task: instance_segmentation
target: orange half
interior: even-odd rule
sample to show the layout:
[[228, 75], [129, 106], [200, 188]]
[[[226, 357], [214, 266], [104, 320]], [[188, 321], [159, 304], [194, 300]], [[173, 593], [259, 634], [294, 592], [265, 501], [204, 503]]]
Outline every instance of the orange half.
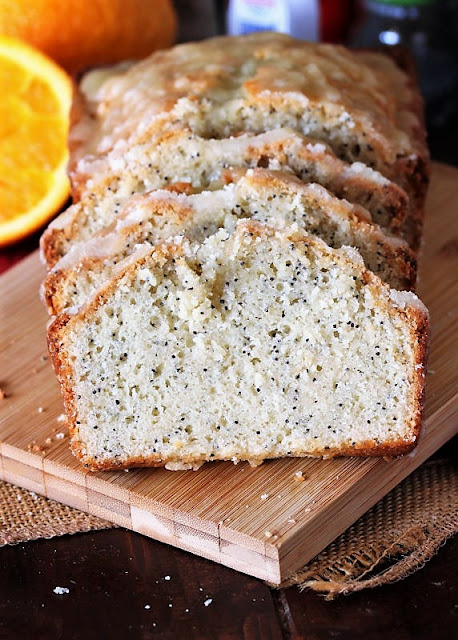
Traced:
[[0, 36], [0, 246], [6, 246], [26, 236], [40, 228], [62, 207], [69, 194], [69, 182], [66, 171], [68, 158], [67, 143], [72, 87], [70, 78], [59, 66], [34, 48], [16, 39]]

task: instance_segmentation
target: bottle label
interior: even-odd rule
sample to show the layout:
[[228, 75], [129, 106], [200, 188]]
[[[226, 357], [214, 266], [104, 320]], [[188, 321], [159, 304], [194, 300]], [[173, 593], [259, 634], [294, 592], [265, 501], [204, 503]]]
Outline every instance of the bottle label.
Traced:
[[231, 0], [228, 11], [228, 32], [232, 35], [240, 35], [258, 31], [268, 30], [288, 33], [294, 37], [315, 41], [319, 40], [319, 0]]

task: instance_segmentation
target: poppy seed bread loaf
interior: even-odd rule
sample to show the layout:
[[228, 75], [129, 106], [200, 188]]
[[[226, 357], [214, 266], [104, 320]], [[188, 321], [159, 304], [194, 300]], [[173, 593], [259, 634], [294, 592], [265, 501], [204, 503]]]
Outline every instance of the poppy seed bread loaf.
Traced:
[[170, 469], [194, 468], [210, 460], [247, 460], [254, 465], [268, 458], [290, 456], [399, 455], [410, 451], [417, 441], [421, 423], [429, 331], [428, 312], [413, 292], [429, 165], [419, 95], [411, 76], [381, 53], [350, 52], [341, 47], [300, 42], [282, 34], [256, 34], [235, 38], [224, 37], [175, 47], [138, 63], [87, 74], [75, 96], [70, 137], [70, 173], [74, 204], [51, 224], [41, 239], [41, 255], [49, 270], [41, 294], [53, 318], [48, 327], [48, 346], [62, 390], [74, 454], [91, 470], [165, 465]]

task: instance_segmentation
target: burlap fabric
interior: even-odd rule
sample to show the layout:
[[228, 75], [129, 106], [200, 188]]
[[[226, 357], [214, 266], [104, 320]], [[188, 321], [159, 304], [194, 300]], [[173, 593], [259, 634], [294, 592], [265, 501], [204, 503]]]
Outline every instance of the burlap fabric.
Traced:
[[111, 523], [41, 496], [0, 480], [0, 546], [33, 540], [41, 538], [50, 538], [66, 534], [70, 534], [114, 527]]
[[[458, 467], [452, 460], [434, 460], [425, 464], [392, 491], [307, 565], [282, 586], [297, 584], [301, 588], [310, 588], [331, 597], [400, 580], [419, 568], [430, 559], [447, 538], [458, 532]], [[30, 540], [112, 527], [110, 523], [4, 482], [0, 482], [0, 546]]]
[[317, 556], [281, 586], [296, 584], [302, 589], [310, 588], [331, 598], [339, 594], [346, 594], [396, 581], [406, 577], [424, 565], [447, 539], [458, 532], [458, 464], [451, 459], [428, 461], [388, 494]]

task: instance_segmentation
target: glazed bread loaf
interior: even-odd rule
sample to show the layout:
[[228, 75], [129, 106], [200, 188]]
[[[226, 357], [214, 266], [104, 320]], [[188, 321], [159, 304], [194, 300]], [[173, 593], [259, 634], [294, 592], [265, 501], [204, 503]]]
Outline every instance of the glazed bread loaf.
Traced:
[[51, 224], [41, 238], [41, 255], [49, 270], [41, 292], [52, 318], [48, 328], [49, 351], [62, 388], [74, 454], [91, 470], [164, 465], [170, 469], [194, 468], [209, 460], [247, 460], [256, 465], [267, 458], [288, 456], [401, 455], [415, 446], [420, 431], [429, 329], [427, 311], [415, 295], [416, 253], [420, 243], [429, 160], [421, 111], [421, 99], [410, 75], [381, 53], [351, 52], [341, 47], [301, 42], [281, 34], [258, 33], [236, 38], [225, 37], [180, 46], [154, 54], [140, 63], [88, 73], [75, 96], [70, 137], [70, 174], [74, 204]]
[[239, 180], [222, 189], [193, 195], [175, 194], [160, 190], [131, 199], [126, 209], [117, 216], [116, 224], [85, 243], [73, 244], [72, 248], [51, 270], [44, 284], [42, 294], [51, 314], [61, 313], [66, 307], [81, 306], [100, 284], [110, 278], [113, 265], [134, 252], [137, 245], [143, 242], [155, 244], [177, 235], [185, 235], [193, 241], [201, 241], [221, 228], [232, 231], [239, 218], [251, 218], [279, 228], [291, 225], [314, 233], [333, 247], [352, 246], [358, 249], [367, 267], [396, 289], [412, 289], [415, 283], [416, 261], [407, 244], [399, 239], [386, 236], [378, 226], [372, 223], [366, 210], [334, 197], [319, 184], [303, 184], [295, 178], [280, 172], [256, 169], [233, 176]]
[[331, 249], [314, 236], [275, 230], [261, 223], [241, 220], [232, 236], [223, 229], [195, 247], [187, 241], [140, 250], [116, 269], [114, 277], [77, 314], [57, 316], [49, 330], [50, 350], [62, 388], [71, 431], [73, 452], [91, 469], [163, 465], [173, 468], [194, 468], [209, 460], [247, 460], [256, 464], [267, 458], [288, 456], [397, 455], [412, 449], [420, 429], [428, 312], [413, 293], [392, 291], [362, 265], [356, 251]]

